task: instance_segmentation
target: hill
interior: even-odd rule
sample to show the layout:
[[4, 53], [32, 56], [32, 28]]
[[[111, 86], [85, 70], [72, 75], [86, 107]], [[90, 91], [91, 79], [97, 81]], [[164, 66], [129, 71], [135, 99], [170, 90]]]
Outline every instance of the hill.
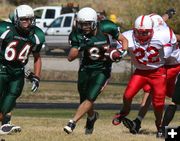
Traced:
[[[107, 16], [114, 14], [116, 15], [118, 19], [118, 23], [123, 27], [123, 30], [130, 29], [132, 26], [133, 22], [137, 16], [144, 14], [155, 13], [157, 13], [161, 15], [164, 14], [167, 9], [172, 7], [176, 9], [176, 15], [172, 18], [173, 19], [168, 21], [168, 23], [175, 31], [177, 34], [180, 30], [180, 9], [179, 4], [180, 6], [180, 0], [130, 0], [89, 0], [85, 1], [79, 0], [71, 1], [73, 0], [49, 0], [47, 5], [65, 5], [69, 2], [70, 2], [76, 5], [78, 4], [81, 7], [89, 6], [97, 10], [97, 11], [101, 11], [105, 10]], [[7, 3], [3, 4], [1, 1], [0, 7], [1, 5], [0, 14], [0, 18], [7, 18], [10, 11], [12, 11], [16, 7], [13, 5], [11, 5]], [[34, 8], [39, 6], [43, 6], [44, 5], [37, 4], [30, 2], [30, 5]], [[20, 5], [23, 2], [19, 1]]]

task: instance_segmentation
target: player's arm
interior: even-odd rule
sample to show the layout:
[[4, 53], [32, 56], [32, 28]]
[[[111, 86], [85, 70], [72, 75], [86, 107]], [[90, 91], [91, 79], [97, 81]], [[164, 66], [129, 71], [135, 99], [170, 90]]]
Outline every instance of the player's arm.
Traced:
[[39, 52], [33, 52], [34, 62], [34, 72], [32, 72], [29, 70], [25, 70], [25, 78], [27, 78], [32, 84], [31, 90], [32, 92], [36, 92], [39, 87], [40, 80], [41, 70], [42, 64], [41, 57]]
[[79, 42], [76, 36], [76, 33], [75, 32], [71, 32], [71, 34], [69, 36], [69, 43], [71, 47], [71, 48], [69, 52], [68, 57], [67, 58], [69, 62], [70, 60], [70, 62], [76, 59], [79, 55], [79, 50], [81, 50], [81, 48], [79, 44]]
[[175, 34], [176, 37], [178, 42], [180, 42], [180, 34]]
[[34, 73], [29, 70], [25, 70], [25, 78], [26, 78], [31, 81], [32, 85], [31, 91], [34, 92], [36, 92], [39, 87], [40, 77], [42, 64], [40, 54], [36, 52], [33, 53], [34, 61]]
[[76, 48], [71, 48], [67, 58], [69, 62], [70, 60], [70, 62], [77, 58], [79, 54], [79, 50]]
[[40, 78], [41, 73], [42, 63], [40, 53], [33, 53], [34, 61], [34, 74], [38, 77]]
[[120, 33], [119, 32], [118, 41], [120, 41], [122, 44], [122, 48], [125, 50], [129, 49], [128, 48], [128, 41], [125, 36]]
[[171, 8], [167, 10], [163, 16], [162, 14], [162, 17], [165, 22], [169, 19], [171, 19], [176, 12], [174, 8]]

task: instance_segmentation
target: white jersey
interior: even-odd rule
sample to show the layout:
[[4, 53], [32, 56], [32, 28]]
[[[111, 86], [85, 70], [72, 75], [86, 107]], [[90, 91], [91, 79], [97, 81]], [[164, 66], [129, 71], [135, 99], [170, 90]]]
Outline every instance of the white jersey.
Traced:
[[166, 61], [166, 65], [175, 65], [180, 64], [180, 49], [178, 44], [177, 41], [176, 37], [172, 29], [169, 28], [170, 40], [170, 41], [173, 46], [173, 51], [170, 56], [171, 57], [168, 57]]
[[123, 33], [123, 34], [128, 40], [129, 41], [128, 50], [130, 54], [131, 58], [131, 60], [136, 68], [142, 70], [151, 70], [156, 69], [164, 65], [165, 63], [165, 58], [168, 58], [171, 54], [173, 49], [170, 43], [168, 42], [170, 41], [169, 34], [165, 34], [169, 32], [166, 27], [166, 31], [165, 29], [163, 30], [155, 31], [151, 40], [150, 43], [149, 43], [145, 45], [141, 45], [137, 42], [136, 42], [134, 37], [133, 34], [133, 30], [130, 30]]
[[173, 46], [173, 52], [172, 52], [170, 57], [168, 59], [167, 57], [166, 65], [173, 65], [180, 64], [180, 50], [178, 46], [176, 44], [177, 40], [175, 35], [173, 31], [168, 26], [161, 16], [154, 13], [148, 15], [150, 16], [152, 20], [154, 25], [153, 24], [153, 29], [156, 30], [164, 30], [164, 28], [168, 28], [169, 30], [169, 34], [170, 34], [169, 38], [170, 42]]
[[153, 22], [153, 29], [156, 30], [161, 30], [161, 28], [168, 28], [168, 27], [166, 23], [161, 16], [154, 13], [148, 15], [150, 18], [151, 16], [151, 18]]

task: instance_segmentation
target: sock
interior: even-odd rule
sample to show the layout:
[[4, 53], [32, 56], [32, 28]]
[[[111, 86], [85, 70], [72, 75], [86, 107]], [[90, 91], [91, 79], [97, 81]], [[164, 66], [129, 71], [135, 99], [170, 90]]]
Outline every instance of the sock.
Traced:
[[142, 122], [143, 117], [139, 116], [137, 116], [136, 120], [140, 120], [138, 121]]
[[90, 120], [93, 120], [95, 117], [95, 111], [94, 114], [90, 117], [88, 116], [89, 121]]
[[169, 105], [166, 110], [163, 118], [162, 126], [164, 127], [169, 125], [169, 124], [172, 120], [176, 111], [177, 107], [176, 105]]
[[11, 115], [5, 115], [2, 121], [2, 125], [10, 123], [11, 117]]

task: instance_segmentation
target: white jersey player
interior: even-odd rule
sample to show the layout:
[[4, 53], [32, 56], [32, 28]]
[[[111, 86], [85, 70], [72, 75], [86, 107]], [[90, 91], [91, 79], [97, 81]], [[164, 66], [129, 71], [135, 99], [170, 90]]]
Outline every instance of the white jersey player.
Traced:
[[113, 122], [114, 125], [118, 125], [128, 114], [130, 111], [131, 104], [133, 98], [141, 88], [143, 88], [144, 84], [149, 84], [153, 90], [152, 93], [152, 102], [156, 119], [156, 124], [157, 130], [159, 129], [161, 122], [163, 111], [165, 98], [166, 86], [166, 69], [164, 68], [165, 60], [170, 56], [172, 52], [172, 47], [170, 42], [169, 44], [169, 34], [165, 34], [169, 32], [168, 28], [164, 28], [164, 30], [153, 30], [153, 24], [152, 19], [148, 16], [141, 15], [135, 20], [135, 25], [134, 29], [123, 33], [124, 36], [128, 39], [129, 43], [128, 48], [132, 61], [136, 68], [136, 69], [129, 82], [124, 94], [123, 101], [123, 106], [119, 114], [115, 115]]
[[171, 43], [169, 43], [169, 33], [168, 35], [169, 29], [163, 29], [165, 30], [154, 31], [153, 35], [150, 41], [146, 44], [141, 44], [140, 41], [137, 41], [136, 37], [135, 37], [133, 32], [137, 32], [132, 30], [123, 33], [123, 34], [127, 39], [128, 37], [129, 45], [129, 52], [132, 58], [132, 61], [137, 69], [146, 70], [152, 69], [151, 70], [161, 67], [165, 64], [165, 58], [167, 58], [171, 55], [172, 51]]
[[[169, 43], [172, 45], [173, 49], [172, 53], [171, 53], [170, 57], [166, 58], [165, 67], [167, 71], [167, 77], [166, 94], [168, 97], [172, 97], [174, 89], [177, 76], [180, 71], [180, 50], [176, 41], [180, 39], [178, 34], [175, 35], [173, 32], [164, 21], [165, 21], [169, 18], [170, 18], [175, 14], [175, 10], [174, 9], [170, 9], [161, 17], [161, 16], [156, 14], [152, 14], [148, 15], [152, 20], [154, 22], [154, 26], [153, 27], [154, 31], [158, 31], [162, 30], [162, 32], [169, 30], [169, 33], [165, 32], [167, 40], [169, 40]], [[123, 124], [129, 129], [130, 133], [135, 134], [137, 134], [138, 133], [140, 128], [141, 128], [141, 122], [143, 118], [144, 118], [147, 111], [147, 109], [151, 103], [150, 93], [151, 91], [152, 90], [150, 85], [149, 84], [145, 84], [143, 88], [144, 92], [143, 99], [142, 101], [140, 110], [137, 117], [132, 122], [130, 119], [126, 118], [123, 120]], [[168, 126], [173, 117], [177, 107], [176, 105], [172, 103], [172, 104], [167, 107], [165, 112], [164, 117], [162, 121], [161, 126], [158, 130], [156, 137], [164, 137], [165, 135], [165, 126]], [[177, 100], [179, 98], [176, 98], [176, 102]], [[163, 29], [167, 28], [166, 29], [166, 30]]]
[[152, 19], [153, 23], [153, 29], [156, 30], [160, 30], [162, 28], [168, 28], [167, 24], [166, 23], [160, 15], [154, 13], [147, 15]]

